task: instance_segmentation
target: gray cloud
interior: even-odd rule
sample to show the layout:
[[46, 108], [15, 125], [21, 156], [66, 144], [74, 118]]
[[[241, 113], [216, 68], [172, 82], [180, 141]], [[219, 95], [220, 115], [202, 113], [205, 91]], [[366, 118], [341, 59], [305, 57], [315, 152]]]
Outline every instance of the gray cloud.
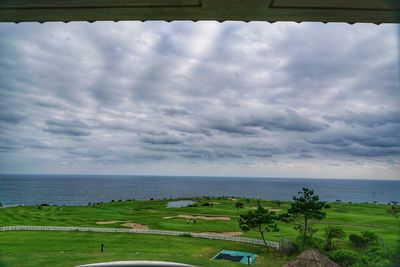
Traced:
[[83, 136], [87, 136], [91, 135], [91, 133], [87, 124], [80, 120], [68, 120], [50, 119], [45, 121], [47, 127], [43, 129], [44, 131], [52, 133], [78, 137]]
[[5, 113], [0, 115], [0, 124], [1, 122], [15, 124], [19, 123], [23, 120], [24, 116], [17, 114], [9, 113]]
[[171, 107], [167, 107], [162, 110], [165, 115], [170, 116], [180, 116], [189, 115], [189, 112], [182, 108]]
[[314, 132], [319, 131], [328, 126], [303, 117], [294, 110], [288, 110], [284, 113], [280, 114], [274, 114], [271, 116], [260, 116], [258, 117], [252, 116], [241, 122], [242, 125], [246, 126], [259, 127], [268, 130], [284, 130], [288, 131], [309, 132]]
[[322, 117], [331, 122], [335, 121], [339, 121], [355, 126], [360, 125], [358, 126], [373, 127], [379, 126], [390, 123], [400, 124], [400, 117], [398, 111], [386, 112], [384, 111], [372, 113], [362, 112], [363, 113], [358, 113], [347, 110], [344, 114], [338, 115], [326, 115]]
[[173, 145], [182, 144], [183, 142], [183, 141], [175, 137], [169, 136], [163, 136], [159, 137], [145, 137], [141, 138], [142, 143], [157, 145]]
[[92, 24], [83, 23], [9, 24], [0, 25], [0, 114], [0, 169], [5, 172], [18, 172], [15, 166], [20, 165], [28, 171], [59, 170], [63, 172], [94, 172], [104, 165], [104, 172], [166, 173], [172, 170], [181, 174], [204, 174], [282, 176], [324, 176], [328, 173], [351, 177], [374, 176], [398, 177], [400, 158], [400, 95], [397, 27], [392, 25], [357, 25], [305, 23], [299, 25], [290, 23], [267, 24], [259, 23], [174, 22], [169, 24], [160, 22], [134, 22], [112, 23], [99, 22]]

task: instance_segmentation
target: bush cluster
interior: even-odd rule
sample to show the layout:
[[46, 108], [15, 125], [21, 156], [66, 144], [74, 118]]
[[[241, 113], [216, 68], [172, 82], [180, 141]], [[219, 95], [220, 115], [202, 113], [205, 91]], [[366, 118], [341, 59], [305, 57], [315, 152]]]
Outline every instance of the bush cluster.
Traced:
[[376, 244], [378, 242], [379, 238], [375, 233], [368, 231], [363, 231], [362, 230], [361, 235], [355, 234], [351, 234], [349, 235], [349, 239], [354, 246], [356, 247], [360, 247], [360, 248], [364, 247], [364, 248], [372, 244]]

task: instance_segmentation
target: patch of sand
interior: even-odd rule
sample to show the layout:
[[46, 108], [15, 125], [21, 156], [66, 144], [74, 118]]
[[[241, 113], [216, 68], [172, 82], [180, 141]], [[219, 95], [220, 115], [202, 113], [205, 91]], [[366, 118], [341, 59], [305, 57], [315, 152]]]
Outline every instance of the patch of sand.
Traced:
[[244, 234], [241, 232], [200, 232], [203, 234], [217, 234], [231, 236], [240, 236]]
[[218, 202], [209, 202], [210, 204], [217, 205], [221, 203]]
[[101, 225], [111, 224], [122, 223], [121, 226], [127, 227], [133, 229], [142, 229], [146, 230], [150, 228], [146, 225], [139, 224], [137, 223], [133, 223], [130, 221], [99, 221], [95, 223]]
[[193, 219], [198, 220], [196, 219], [205, 220], [220, 220], [227, 221], [232, 219], [230, 217], [214, 216], [203, 216], [183, 215], [179, 215], [176, 217], [188, 219]]
[[282, 211], [282, 209], [268, 209], [271, 211], [276, 211], [274, 212]]
[[146, 225], [136, 223], [128, 222], [120, 225], [126, 227], [133, 229], [136, 229], [147, 230], [150, 228]]
[[96, 224], [103, 225], [109, 224], [113, 224], [123, 222], [127, 222], [125, 221], [99, 221], [97, 222], [96, 223]]
[[[282, 209], [275, 209], [267, 207], [263, 207], [266, 209], [270, 211], [276, 211], [274, 212], [282, 211]], [[245, 207], [245, 209], [255, 210], [258, 208], [256, 207]]]

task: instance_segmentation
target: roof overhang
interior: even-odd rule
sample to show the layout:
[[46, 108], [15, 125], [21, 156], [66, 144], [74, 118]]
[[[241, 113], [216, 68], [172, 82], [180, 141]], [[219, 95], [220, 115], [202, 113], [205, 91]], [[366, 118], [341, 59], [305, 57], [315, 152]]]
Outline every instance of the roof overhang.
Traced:
[[287, 21], [302, 22], [306, 21], [329, 22], [341, 22], [354, 23], [361, 22], [378, 24], [383, 23], [400, 23], [400, 0], [0, 0], [0, 22], [37, 22], [60, 21], [68, 22], [73, 21], [92, 21], [151, 20], [162, 20], [166, 21], [179, 20], [209, 20], [224, 21], [228, 20], [247, 21], [266, 21], [270, 22]]

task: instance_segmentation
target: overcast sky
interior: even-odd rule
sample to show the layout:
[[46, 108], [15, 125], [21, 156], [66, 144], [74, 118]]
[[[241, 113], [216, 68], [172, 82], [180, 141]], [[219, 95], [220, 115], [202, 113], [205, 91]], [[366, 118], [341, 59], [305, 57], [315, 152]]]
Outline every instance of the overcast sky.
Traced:
[[150, 22], [86, 23], [44, 23], [0, 24], [0, 173], [142, 174], [169, 175], [208, 175], [286, 177], [385, 178], [400, 178], [400, 109], [399, 28], [393, 25], [297, 23], [187, 22]]

